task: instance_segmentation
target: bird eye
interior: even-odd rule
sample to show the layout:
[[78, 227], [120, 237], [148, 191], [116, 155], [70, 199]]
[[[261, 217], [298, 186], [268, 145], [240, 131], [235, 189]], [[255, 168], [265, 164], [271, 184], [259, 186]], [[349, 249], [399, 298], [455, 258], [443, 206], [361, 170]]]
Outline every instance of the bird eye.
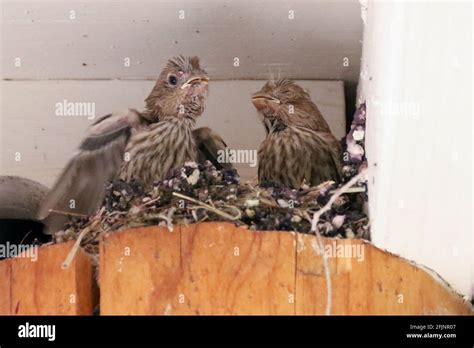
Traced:
[[168, 80], [169, 84], [174, 86], [175, 85], [176, 85], [178, 80], [176, 76], [174, 75], [170, 75], [168, 78]]

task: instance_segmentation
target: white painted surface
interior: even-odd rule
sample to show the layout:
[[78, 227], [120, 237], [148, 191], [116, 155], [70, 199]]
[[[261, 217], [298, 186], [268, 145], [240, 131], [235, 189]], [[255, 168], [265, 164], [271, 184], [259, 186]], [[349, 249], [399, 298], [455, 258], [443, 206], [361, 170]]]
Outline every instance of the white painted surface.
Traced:
[[[360, 67], [362, 24], [359, 14], [359, 3], [355, 0], [330, 1], [312, 0], [289, 1], [285, 0], [187, 0], [164, 1], [160, 0], [95, 1], [14, 1], [2, 0], [2, 55], [5, 79], [154, 79], [169, 57], [177, 54], [198, 55], [205, 63], [212, 79], [268, 79], [270, 72], [292, 78], [304, 79], [357, 81]], [[21, 58], [21, 67], [14, 67], [15, 58]], [[129, 67], [124, 66], [124, 60], [128, 57], [131, 63]], [[234, 66], [235, 56], [241, 61], [239, 67]], [[184, 11], [185, 19], [179, 20], [180, 10]], [[349, 66], [343, 66], [345, 56], [349, 59]], [[70, 11], [74, 11], [75, 19], [70, 19]], [[294, 11], [294, 19], [290, 19], [290, 11]]]
[[[96, 117], [128, 107], [143, 109], [145, 97], [149, 94], [154, 82], [150, 81], [2, 81], [3, 103], [0, 107], [0, 123], [2, 127], [0, 133], [0, 175], [18, 175], [38, 181], [47, 186], [51, 186], [57, 176], [77, 147], [87, 126], [94, 121], [83, 116], [55, 116], [55, 104], [66, 99], [70, 102], [87, 102], [95, 104]], [[250, 95], [261, 88], [265, 81], [211, 81], [209, 98], [205, 112], [199, 120], [198, 126], [208, 125], [222, 136], [231, 149], [257, 149], [264, 136], [263, 127], [250, 100]], [[344, 98], [343, 83], [339, 81], [296, 81], [309, 90], [312, 100], [316, 102], [336, 136], [340, 138], [345, 134]], [[256, 168], [245, 164], [237, 164], [236, 167], [244, 180], [250, 179], [256, 175]], [[21, 161], [15, 161], [15, 156], [18, 151], [21, 155]]]
[[[250, 94], [260, 88], [263, 81], [272, 75], [300, 79], [333, 81], [304, 81], [338, 138], [344, 136], [344, 94], [342, 81], [357, 82], [360, 64], [362, 25], [359, 15], [359, 3], [355, 0], [330, 1], [244, 0], [178, 0], [174, 1], [152, 0], [125, 1], [87, 0], [26, 0], [1, 0], [1, 48], [0, 52], [2, 84], [0, 151], [0, 174], [22, 175], [50, 185], [79, 142], [84, 130], [92, 121], [84, 117], [60, 118], [54, 115], [54, 104], [63, 100], [95, 102], [97, 116], [129, 106], [140, 109], [157, 75], [169, 58], [177, 54], [198, 55], [212, 80], [208, 106], [199, 124], [208, 124], [222, 135], [232, 148], [257, 149], [264, 133], [249, 99]], [[256, 171], [244, 165], [237, 166], [244, 179], [250, 179]], [[15, 152], [21, 152], [22, 161], [14, 162]], [[349, 66], [343, 66], [344, 58], [349, 58]], [[130, 58], [130, 67], [124, 64], [126, 58]], [[234, 60], [237, 56], [240, 64], [236, 68]]]
[[359, 101], [367, 99], [368, 107], [367, 151], [372, 175], [369, 188], [370, 198], [369, 202], [372, 225], [372, 237], [375, 244], [433, 269], [440, 274], [460, 292], [472, 296], [474, 283], [474, 249], [472, 213], [472, 163], [473, 159], [472, 140], [472, 4], [465, 2], [385, 2], [369, 1], [364, 39], [363, 62]]

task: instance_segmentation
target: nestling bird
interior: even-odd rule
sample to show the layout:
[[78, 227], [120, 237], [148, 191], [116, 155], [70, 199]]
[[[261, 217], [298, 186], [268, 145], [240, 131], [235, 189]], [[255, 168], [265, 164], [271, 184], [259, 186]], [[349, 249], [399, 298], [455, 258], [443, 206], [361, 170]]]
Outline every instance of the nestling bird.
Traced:
[[50, 233], [60, 228], [68, 219], [67, 214], [76, 214], [89, 215], [95, 212], [102, 202], [105, 192], [105, 184], [118, 176], [127, 181], [137, 180], [147, 189], [156, 181], [163, 179], [172, 169], [182, 166], [185, 162], [209, 159], [218, 167], [227, 167], [227, 164], [217, 163], [217, 151], [225, 149], [226, 145], [222, 139], [208, 128], [194, 129], [196, 119], [203, 113], [209, 79], [205, 70], [201, 68], [198, 58], [178, 56], [168, 61], [146, 101], [146, 110], [142, 112], [131, 109], [124, 112], [107, 115], [97, 120], [89, 129], [76, 154], [69, 162], [45, 200], [38, 213], [39, 219], [44, 219]]
[[261, 90], [252, 95], [252, 101], [262, 119], [266, 132], [266, 139], [261, 143], [258, 153], [258, 174], [259, 182], [273, 182], [282, 184], [289, 187], [298, 188], [305, 182], [314, 186], [328, 180], [341, 181], [341, 168], [340, 159], [341, 151], [340, 144], [331, 132], [329, 127], [316, 105], [312, 102], [308, 93], [301, 87], [289, 79], [281, 79], [267, 82]]

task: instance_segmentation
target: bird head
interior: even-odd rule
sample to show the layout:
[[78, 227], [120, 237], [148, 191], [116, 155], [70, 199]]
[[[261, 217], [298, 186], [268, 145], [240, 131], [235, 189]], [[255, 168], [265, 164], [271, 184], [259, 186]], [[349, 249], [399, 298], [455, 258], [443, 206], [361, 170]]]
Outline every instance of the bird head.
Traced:
[[317, 130], [330, 130], [316, 105], [312, 102], [308, 92], [300, 86], [288, 79], [280, 79], [276, 81], [269, 81], [257, 92], [252, 95], [251, 99], [253, 104], [262, 118], [267, 130], [276, 121], [285, 125], [292, 125], [301, 126]]
[[178, 117], [181, 115], [194, 118], [200, 116], [204, 109], [204, 104], [208, 89], [209, 78], [205, 70], [200, 67], [199, 61], [198, 57], [186, 57], [181, 56], [170, 59], [165, 67], [162, 71], [152, 91], [146, 100], [147, 110], [149, 113], [157, 118], [173, 116]]

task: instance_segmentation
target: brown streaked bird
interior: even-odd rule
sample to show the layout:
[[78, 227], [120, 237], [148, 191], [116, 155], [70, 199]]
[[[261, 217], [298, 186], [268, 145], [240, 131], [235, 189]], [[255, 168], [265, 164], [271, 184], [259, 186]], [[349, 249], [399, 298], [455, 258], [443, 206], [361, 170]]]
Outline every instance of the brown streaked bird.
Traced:
[[298, 188], [305, 182], [313, 186], [328, 180], [341, 181], [341, 166], [340, 161], [341, 151], [340, 144], [331, 132], [329, 127], [316, 105], [305, 90], [289, 79], [281, 79], [267, 82], [261, 90], [252, 95], [252, 101], [262, 119], [266, 132], [266, 139], [261, 143], [258, 153], [258, 174], [259, 182], [275, 182], [289, 187]]
[[226, 149], [226, 144], [218, 135], [208, 128], [194, 129], [196, 119], [203, 113], [205, 99], [207, 95], [209, 78], [205, 70], [201, 68], [197, 57], [186, 57], [180, 56], [168, 60], [146, 102], [146, 110], [141, 112], [131, 109], [124, 112], [107, 115], [97, 120], [89, 129], [76, 154], [69, 162], [50, 192], [38, 212], [38, 218], [44, 221], [49, 233], [55, 232], [68, 220], [68, 214], [90, 215], [100, 207], [104, 196], [106, 183], [117, 177], [129, 181], [136, 179], [147, 189], [156, 181], [163, 179], [172, 169], [182, 166], [187, 161], [210, 160], [219, 168], [229, 168], [228, 164], [217, 163], [217, 151]]

